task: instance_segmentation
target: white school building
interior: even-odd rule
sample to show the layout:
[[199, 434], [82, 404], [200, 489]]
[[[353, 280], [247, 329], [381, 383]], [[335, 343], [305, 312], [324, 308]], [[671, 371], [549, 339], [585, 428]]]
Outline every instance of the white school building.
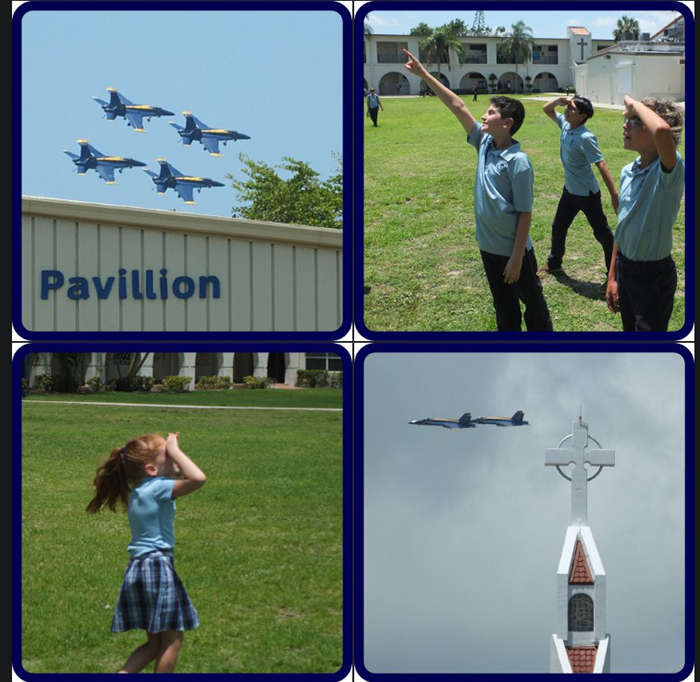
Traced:
[[21, 326], [30, 332], [333, 332], [342, 325], [343, 230], [254, 221], [25, 196], [22, 200], [21, 246]]
[[[269, 379], [273, 383], [291, 385], [296, 384], [298, 370], [326, 370], [330, 372], [342, 371], [342, 359], [336, 353], [319, 352], [151, 352], [145, 353], [145, 360], [137, 375], [152, 378], [156, 384], [168, 376], [185, 376], [192, 379], [185, 390], [192, 390], [201, 377], [229, 377], [233, 383], [240, 384], [246, 376]], [[130, 352], [86, 352], [81, 354], [76, 373], [80, 384], [86, 384], [92, 377], [99, 377], [105, 385], [120, 376], [120, 368], [126, 372], [132, 358]], [[29, 387], [35, 388], [38, 377], [45, 374], [56, 375], [61, 374], [61, 365], [57, 352], [44, 352], [29, 355], [23, 373]]]
[[512, 59], [503, 56], [499, 48], [502, 39], [494, 36], [459, 37], [464, 49], [464, 56], [460, 57], [452, 49], [437, 63], [428, 61], [420, 46], [424, 36], [373, 34], [364, 37], [364, 89], [374, 87], [379, 95], [420, 95], [426, 89], [421, 79], [402, 68], [407, 58], [401, 49], [406, 49], [420, 59], [432, 74], [451, 89], [461, 94], [471, 93], [476, 86], [481, 93], [544, 93], [563, 92], [567, 87], [595, 103], [619, 104], [626, 93], [638, 99], [650, 95], [667, 97], [680, 101], [685, 101], [685, 67], [684, 20], [680, 15], [676, 20], [654, 35], [642, 34], [639, 40], [616, 43], [611, 39], [597, 39], [583, 26], [566, 26], [566, 36], [561, 38], [536, 38], [531, 58], [516, 67]]

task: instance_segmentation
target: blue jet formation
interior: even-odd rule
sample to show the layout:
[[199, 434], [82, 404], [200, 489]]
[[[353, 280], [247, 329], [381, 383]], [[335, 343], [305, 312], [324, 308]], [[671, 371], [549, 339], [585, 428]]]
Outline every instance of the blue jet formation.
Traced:
[[159, 194], [164, 194], [168, 188], [173, 188], [182, 200], [187, 204], [194, 204], [193, 195], [193, 190], [201, 191], [202, 188], [215, 187], [223, 187], [224, 184], [208, 178], [204, 178], [196, 176], [186, 176], [175, 168], [164, 159], [156, 159], [160, 165], [160, 175], [148, 170], [144, 170], [152, 179]]
[[190, 146], [193, 141], [199, 141], [212, 156], [220, 156], [219, 147], [219, 141], [226, 145], [228, 141], [247, 140], [251, 137], [236, 131], [210, 127], [197, 118], [190, 112], [182, 112], [186, 119], [186, 125], [183, 127], [173, 122], [168, 122], [171, 126], [177, 130], [185, 146]]
[[107, 184], [115, 184], [114, 173], [118, 169], [120, 173], [126, 168], [142, 167], [148, 164], [127, 157], [115, 156], [107, 156], [88, 143], [87, 140], [81, 139], [77, 141], [80, 145], [80, 155], [77, 155], [67, 150], [62, 151], [71, 158], [76, 166], [79, 175], [85, 175], [87, 170], [94, 169]]
[[137, 132], [145, 132], [143, 125], [143, 119], [146, 118], [149, 120], [153, 117], [170, 116], [174, 116], [174, 113], [159, 107], [142, 104], [134, 104], [125, 97], [114, 88], [106, 88], [110, 94], [110, 101], [106, 102], [96, 97], [92, 98], [99, 103], [106, 114], [106, 118], [110, 121], [114, 121], [118, 117], [124, 117], [129, 125]]
[[529, 425], [529, 422], [523, 419], [524, 415], [524, 411], [517, 411], [511, 418], [503, 417], [482, 417], [472, 418], [470, 413], [463, 414], [459, 419], [449, 418], [428, 418], [417, 420], [413, 420], [408, 424], [419, 425], [439, 426], [449, 429], [454, 429], [475, 428], [479, 425], [493, 425], [501, 427], [511, 427], [516, 426]]

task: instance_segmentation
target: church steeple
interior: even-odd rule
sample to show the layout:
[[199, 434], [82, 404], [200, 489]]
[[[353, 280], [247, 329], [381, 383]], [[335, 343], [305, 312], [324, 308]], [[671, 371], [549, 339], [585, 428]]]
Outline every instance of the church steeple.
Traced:
[[[571, 514], [557, 573], [557, 631], [551, 638], [550, 671], [558, 673], [586, 673], [609, 672], [610, 662], [610, 635], [606, 633], [605, 612], [606, 576], [587, 518], [587, 485], [607, 466], [614, 466], [615, 454], [613, 450], [604, 450], [588, 432], [588, 426], [581, 417], [573, 425], [572, 434], [561, 440], [557, 449], [547, 449], [545, 464], [556, 467], [561, 476], [571, 482]], [[561, 467], [574, 466], [570, 476], [563, 472]], [[561, 446], [569, 439], [573, 447], [567, 450]], [[587, 465], [598, 468], [590, 477]], [[588, 449], [590, 440], [597, 445], [597, 449]]]

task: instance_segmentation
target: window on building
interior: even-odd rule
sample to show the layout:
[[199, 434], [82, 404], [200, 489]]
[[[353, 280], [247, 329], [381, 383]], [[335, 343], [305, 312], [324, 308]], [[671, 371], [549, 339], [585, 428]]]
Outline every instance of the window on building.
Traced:
[[594, 606], [593, 601], [589, 595], [579, 593], [572, 596], [569, 601], [568, 612], [568, 631], [575, 632], [592, 631], [594, 628]]
[[313, 370], [342, 371], [342, 360], [337, 354], [333, 353], [312, 352], [310, 353], [306, 353], [306, 369]]

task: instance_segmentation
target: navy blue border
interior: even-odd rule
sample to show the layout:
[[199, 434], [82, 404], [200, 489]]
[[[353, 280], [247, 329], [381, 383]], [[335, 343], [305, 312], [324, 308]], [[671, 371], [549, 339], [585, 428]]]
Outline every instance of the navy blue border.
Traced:
[[20, 679], [30, 682], [48, 680], [61, 676], [79, 676], [81, 680], [104, 680], [106, 675], [94, 673], [79, 674], [63, 673], [29, 673], [22, 668], [21, 586], [22, 564], [21, 560], [22, 536], [21, 492], [22, 488], [22, 388], [21, 384], [23, 359], [31, 353], [73, 351], [86, 352], [136, 351], [191, 352], [324, 352], [339, 354], [343, 364], [343, 417], [342, 421], [343, 445], [343, 512], [343, 569], [342, 664], [338, 671], [330, 673], [258, 673], [254, 674], [238, 673], [178, 673], [170, 675], [170, 679], [233, 679], [246, 681], [336, 682], [348, 676], [351, 670], [352, 602], [352, 449], [352, 360], [347, 350], [342, 346], [328, 343], [231, 345], [211, 344], [170, 345], [141, 343], [137, 344], [37, 344], [21, 346], [14, 355], [12, 366], [12, 551], [12, 653], [13, 669]]
[[180, 2], [107, 1], [97, 2], [93, 1], [80, 2], [26, 2], [15, 11], [12, 20], [12, 117], [14, 130], [12, 152], [13, 185], [12, 194], [12, 257], [15, 264], [12, 277], [12, 304], [14, 328], [21, 337], [27, 340], [65, 341], [72, 340], [185, 340], [215, 341], [262, 340], [308, 340], [329, 341], [343, 338], [351, 328], [352, 314], [352, 236], [352, 179], [351, 168], [352, 150], [351, 88], [343, 88], [343, 139], [342, 143], [343, 173], [343, 232], [342, 321], [338, 329], [329, 331], [274, 332], [270, 331], [240, 332], [77, 332], [48, 332], [27, 330], [21, 322], [21, 207], [22, 129], [21, 103], [22, 81], [22, 18], [30, 11], [135, 11], [140, 10], [159, 11], [293, 11], [336, 12], [342, 19], [342, 83], [350, 83], [352, 70], [351, 49], [352, 19], [346, 7], [337, 3], [324, 1], [245, 1], [239, 2], [228, 0], [196, 2], [192, 0]]
[[364, 469], [364, 363], [371, 353], [446, 353], [450, 352], [471, 353], [540, 353], [547, 352], [570, 353], [678, 353], [685, 362], [685, 433], [686, 459], [685, 482], [685, 664], [678, 673], [638, 674], [614, 673], [616, 679], [633, 681], [643, 679], [668, 682], [681, 682], [689, 676], [694, 667], [695, 605], [695, 504], [694, 379], [694, 360], [687, 348], [678, 344], [559, 344], [505, 344], [387, 344], [370, 344], [360, 349], [355, 357], [354, 428], [355, 441], [354, 458], [354, 579], [354, 665], [359, 675], [368, 682], [418, 682], [471, 680], [484, 679], [496, 681], [517, 679], [526, 682], [537, 680], [572, 679], [567, 674], [511, 674], [407, 674], [373, 673], [366, 668], [364, 662], [364, 547], [363, 543], [364, 521], [364, 498], [363, 491]]
[[[364, 174], [363, 57], [364, 33], [360, 30], [368, 13], [375, 11], [458, 11], [483, 9], [498, 10], [562, 10], [562, 3], [546, 1], [501, 2], [497, 0], [458, 3], [441, 0], [435, 2], [400, 0], [386, 0], [364, 4], [356, 12], [354, 22], [354, 72], [353, 91], [355, 95], [353, 115], [355, 133], [354, 196], [355, 236], [354, 316], [356, 328], [366, 339], [389, 341], [481, 341], [494, 340], [505, 341], [523, 338], [515, 332], [481, 331], [475, 332], [400, 332], [371, 330], [364, 323]], [[678, 11], [684, 16], [688, 26], [686, 33], [686, 113], [685, 136], [686, 179], [685, 280], [685, 321], [680, 330], [673, 332], [649, 332], [644, 335], [645, 341], [679, 340], [688, 336], [693, 328], [695, 308], [695, 205], [694, 188], [695, 130], [694, 126], [695, 102], [694, 18], [688, 7], [678, 2], [650, 1], [638, 0], [632, 1], [568, 1], [565, 6], [570, 11], [595, 9], [635, 11], [666, 10]], [[528, 332], [528, 341], [568, 341], [591, 340], [604, 341], [639, 340], [639, 336], [633, 332], [612, 331], [598, 332]]]

